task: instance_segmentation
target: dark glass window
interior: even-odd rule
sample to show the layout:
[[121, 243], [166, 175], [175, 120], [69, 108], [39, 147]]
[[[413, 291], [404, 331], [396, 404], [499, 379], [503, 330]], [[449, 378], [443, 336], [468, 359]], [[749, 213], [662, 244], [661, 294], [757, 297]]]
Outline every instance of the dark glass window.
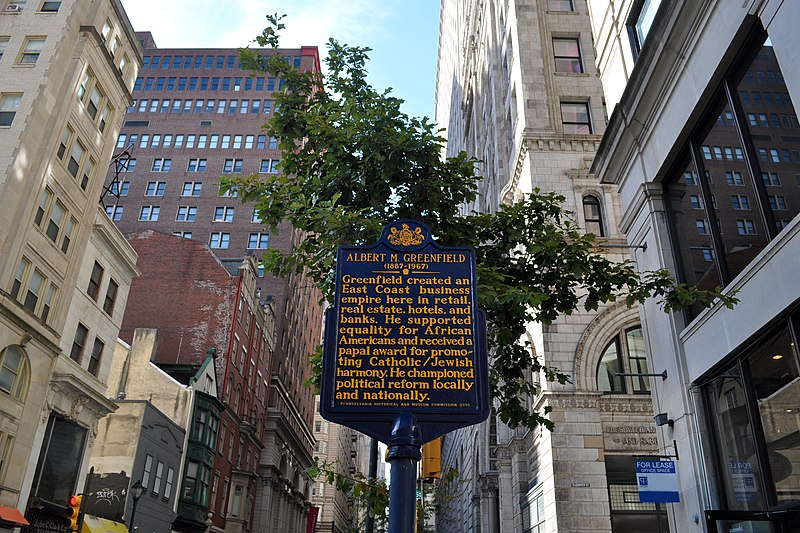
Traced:
[[109, 282], [103, 305], [103, 309], [107, 314], [112, 315], [116, 300], [119, 286], [113, 279], [110, 279]]
[[605, 236], [603, 224], [602, 212], [599, 199], [592, 195], [588, 195], [583, 198], [583, 207], [586, 230], [588, 233], [592, 233], [598, 236]]
[[722, 490], [722, 507], [733, 510], [756, 510], [797, 507], [800, 488], [800, 469], [796, 468], [795, 459], [800, 452], [800, 403], [800, 369], [796, 344], [799, 314], [795, 312], [794, 316], [785, 320], [750, 343], [745, 351], [738, 354], [731, 365], [708, 380], [703, 386], [717, 459], [717, 474]]
[[74, 494], [81, 465], [87, 430], [75, 424], [51, 413], [44, 437], [38, 463], [35, 472], [30, 495], [52, 502], [62, 503], [72, 494]]
[[648, 370], [641, 327], [637, 326], [623, 331], [614, 338], [606, 347], [600, 359], [597, 369], [597, 386], [599, 391], [618, 393], [625, 393], [629, 386], [634, 393], [650, 393], [650, 378], [646, 376], [631, 376], [630, 381], [617, 373], [647, 374]]
[[102, 353], [105, 345], [99, 338], [95, 338], [87, 370], [93, 375], [97, 376], [98, 374], [100, 364], [102, 357]]
[[[750, 91], [751, 99], [745, 100], [739, 98], [759, 72], [780, 70], [772, 47], [760, 40], [756, 46], [745, 51], [746, 56], [738, 64], [743, 67], [725, 78], [708, 118], [698, 125], [687, 146], [684, 163], [666, 184], [673, 238], [679, 255], [682, 280], [706, 290], [726, 285], [745, 268], [785, 226], [781, 221], [793, 218], [800, 209], [800, 188], [782, 186], [778, 174], [788, 172], [800, 175], [800, 162], [792, 162], [791, 151], [800, 147], [800, 138], [791, 136], [765, 135], [756, 132], [769, 125], [766, 118], [770, 110], [793, 105], [791, 100], [782, 98], [780, 103], [763, 104], [754, 97], [758, 92]], [[698, 213], [691, 210], [703, 210], [710, 232], [703, 234], [694, 231]], [[724, 153], [734, 155], [726, 158], [710, 157], [711, 148], [725, 147]], [[682, 178], [689, 172], [699, 177], [692, 185]], [[700, 310], [691, 309], [690, 317]], [[763, 122], [755, 117], [764, 115]], [[790, 154], [788, 158], [783, 155], [784, 150]], [[727, 195], [731, 201], [722, 201]]]
[[70, 354], [71, 359], [80, 363], [88, 332], [88, 328], [82, 324], [78, 323], [74, 340], [72, 346]]
[[87, 294], [96, 301], [99, 293], [99, 289], [102, 278], [104, 271], [103, 267], [99, 263], [95, 262], [93, 268], [90, 278], [87, 290]]

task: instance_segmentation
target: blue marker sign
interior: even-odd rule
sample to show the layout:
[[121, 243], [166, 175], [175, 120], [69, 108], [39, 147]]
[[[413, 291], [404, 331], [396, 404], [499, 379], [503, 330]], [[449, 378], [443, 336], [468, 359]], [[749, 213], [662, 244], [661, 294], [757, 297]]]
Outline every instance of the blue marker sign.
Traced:
[[326, 314], [321, 407], [321, 415], [331, 421], [351, 427], [386, 442], [393, 422], [400, 412], [410, 412], [419, 423], [424, 443], [455, 429], [480, 422], [488, 416], [488, 376], [484, 317], [477, 307], [474, 249], [469, 248], [443, 247], [432, 241], [428, 227], [418, 221], [400, 220], [387, 226], [378, 242], [368, 246], [340, 246], [337, 259], [335, 304]]
[[675, 461], [663, 461], [645, 460], [636, 462], [636, 475], [640, 502], [660, 503], [679, 502], [679, 490]]

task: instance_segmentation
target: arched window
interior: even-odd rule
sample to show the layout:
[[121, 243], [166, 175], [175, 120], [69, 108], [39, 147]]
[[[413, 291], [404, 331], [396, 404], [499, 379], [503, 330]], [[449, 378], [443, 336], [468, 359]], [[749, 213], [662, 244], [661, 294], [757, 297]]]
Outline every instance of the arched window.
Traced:
[[18, 346], [12, 345], [7, 347], [0, 352], [0, 390], [13, 396], [20, 401], [24, 401], [28, 389], [30, 374], [28, 359], [22, 348]]
[[583, 207], [586, 231], [601, 237], [605, 236], [601, 206], [598, 197], [591, 195], [587, 195], [583, 197]]
[[604, 350], [597, 367], [597, 387], [599, 391], [615, 393], [626, 393], [629, 387], [633, 393], [649, 393], [650, 389], [649, 378], [644, 376], [632, 376], [629, 380], [615, 374], [618, 373], [648, 373], [641, 327], [637, 326], [623, 331], [610, 341]]

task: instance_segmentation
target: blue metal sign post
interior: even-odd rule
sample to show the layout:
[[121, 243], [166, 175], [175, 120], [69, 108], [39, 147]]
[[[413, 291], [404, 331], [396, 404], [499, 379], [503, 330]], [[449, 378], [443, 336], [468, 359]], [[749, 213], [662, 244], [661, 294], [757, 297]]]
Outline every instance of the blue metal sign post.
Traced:
[[477, 308], [474, 250], [470, 248], [442, 247], [432, 240], [429, 229], [419, 221], [400, 220], [386, 226], [378, 242], [365, 246], [340, 246], [337, 259], [335, 304], [326, 313], [320, 411], [326, 419], [358, 430], [388, 444], [391, 465], [389, 533], [409, 533], [414, 532], [416, 465], [421, 456], [420, 446], [448, 432], [486, 420], [489, 409], [485, 315]]

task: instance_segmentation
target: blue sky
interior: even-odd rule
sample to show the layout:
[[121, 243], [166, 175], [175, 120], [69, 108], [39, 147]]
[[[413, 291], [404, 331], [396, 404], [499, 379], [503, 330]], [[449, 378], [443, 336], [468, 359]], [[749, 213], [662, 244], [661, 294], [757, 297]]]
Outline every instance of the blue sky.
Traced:
[[317, 45], [322, 56], [326, 53], [325, 42], [332, 37], [343, 43], [373, 48], [368, 66], [371, 84], [378, 90], [392, 87], [394, 95], [405, 100], [404, 112], [410, 115], [433, 117], [439, 18], [439, 0], [168, 0], [121, 0], [135, 30], [151, 30], [159, 47], [236, 47], [248, 45], [266, 24], [265, 16], [269, 13], [286, 14], [287, 29], [282, 33], [282, 46]]

